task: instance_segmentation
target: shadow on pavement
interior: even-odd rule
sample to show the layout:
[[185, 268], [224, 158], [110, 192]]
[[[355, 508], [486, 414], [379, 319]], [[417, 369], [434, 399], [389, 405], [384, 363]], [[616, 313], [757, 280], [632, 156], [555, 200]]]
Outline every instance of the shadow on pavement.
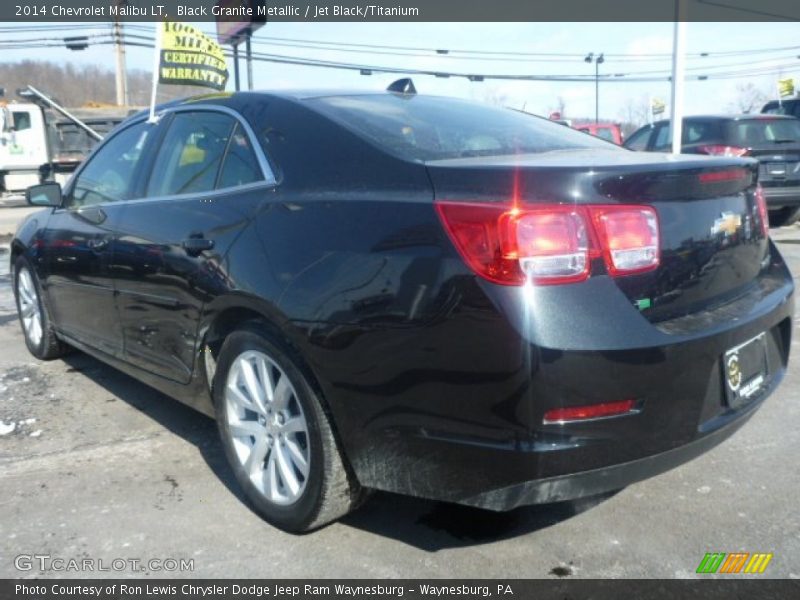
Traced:
[[374, 534], [394, 539], [428, 552], [434, 552], [444, 549], [478, 545], [526, 535], [559, 523], [583, 512], [612, 497], [616, 492], [581, 500], [523, 507], [507, 512], [495, 512], [472, 507], [448, 503], [431, 501], [386, 493], [376, 492], [358, 511], [342, 519], [342, 523]]
[[196, 446], [212, 471], [232, 493], [244, 503], [245, 499], [226, 463], [215, 422], [211, 419], [129, 376], [82, 352], [76, 351], [63, 358], [70, 372], [79, 372], [104, 388], [116, 398], [148, 416], [168, 430]]
[[[614, 495], [608, 494], [576, 501], [518, 508], [510, 512], [500, 513], [460, 505], [438, 502], [376, 491], [360, 509], [342, 519], [339, 524], [399, 541], [427, 552], [435, 552], [442, 549], [483, 544], [520, 536], [557, 524], [595, 506]], [[81, 352], [75, 352], [63, 358], [71, 372], [79, 372], [103, 387], [115, 397], [143, 413], [170, 431], [196, 446], [212, 471], [239, 500], [250, 507], [227, 465], [214, 421], [123, 373]]]

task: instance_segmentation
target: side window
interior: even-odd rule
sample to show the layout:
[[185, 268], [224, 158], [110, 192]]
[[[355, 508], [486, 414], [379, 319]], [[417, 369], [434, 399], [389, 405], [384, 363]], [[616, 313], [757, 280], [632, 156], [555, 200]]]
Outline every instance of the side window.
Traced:
[[263, 177], [258, 161], [248, 138], [241, 125], [237, 124], [231, 139], [224, 161], [217, 188], [225, 188], [260, 181]]
[[646, 151], [652, 128], [648, 126], [643, 128], [632, 134], [624, 144], [626, 148], [636, 151]]
[[671, 131], [671, 125], [667, 123], [664, 123], [657, 126], [654, 144], [652, 150], [659, 152], [666, 152], [671, 151], [672, 138]]
[[13, 127], [17, 132], [26, 130], [31, 128], [31, 116], [29, 112], [21, 112], [15, 111], [12, 113], [13, 123]]
[[147, 189], [147, 196], [164, 196], [188, 193], [209, 191], [214, 189], [221, 163], [236, 121], [228, 115], [207, 111], [176, 113], [173, 119], [159, 149]]
[[73, 187], [71, 196], [66, 203], [70, 208], [129, 199], [133, 186], [133, 177], [149, 132], [152, 126], [144, 122], [129, 127], [114, 136], [98, 150], [78, 176]]

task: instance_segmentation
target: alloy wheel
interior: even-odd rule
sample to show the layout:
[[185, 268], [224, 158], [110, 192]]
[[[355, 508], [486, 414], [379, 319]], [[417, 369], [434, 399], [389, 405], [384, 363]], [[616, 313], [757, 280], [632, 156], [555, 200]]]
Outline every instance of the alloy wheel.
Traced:
[[236, 456], [255, 488], [269, 501], [278, 505], [291, 505], [302, 496], [309, 476], [310, 455], [308, 425], [294, 387], [285, 372], [266, 354], [256, 351], [246, 351], [236, 357], [229, 371], [224, 392], [227, 427]]
[[38, 346], [41, 341], [43, 332], [42, 327], [42, 320], [41, 309], [37, 291], [33, 278], [30, 272], [27, 268], [22, 268], [19, 273], [17, 280], [17, 290], [19, 301], [19, 307], [25, 334], [33, 346]]

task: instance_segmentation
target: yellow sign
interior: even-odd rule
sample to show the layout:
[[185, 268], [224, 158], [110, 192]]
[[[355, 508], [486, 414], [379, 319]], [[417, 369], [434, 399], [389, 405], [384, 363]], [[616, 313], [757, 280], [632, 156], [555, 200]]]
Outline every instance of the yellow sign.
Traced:
[[159, 83], [203, 86], [224, 91], [228, 77], [227, 65], [223, 51], [219, 45], [193, 26], [177, 22], [164, 22], [162, 31], [159, 70]]
[[784, 97], [793, 96], [795, 92], [794, 82], [792, 78], [785, 79], [780, 79], [778, 82], [778, 89], [780, 97]]
[[652, 115], [658, 115], [664, 113], [665, 109], [665, 104], [661, 99], [653, 98], [651, 103]]

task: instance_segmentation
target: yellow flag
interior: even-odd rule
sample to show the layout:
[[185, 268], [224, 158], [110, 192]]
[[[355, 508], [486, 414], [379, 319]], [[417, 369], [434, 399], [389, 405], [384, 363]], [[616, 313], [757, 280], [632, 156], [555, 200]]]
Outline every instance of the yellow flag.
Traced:
[[193, 26], [178, 22], [164, 22], [162, 26], [158, 83], [204, 86], [224, 91], [228, 77], [227, 65], [223, 51], [219, 45]]
[[793, 96], [795, 92], [794, 82], [792, 78], [785, 79], [780, 79], [778, 82], [778, 88], [780, 97], [784, 97]]
[[653, 115], [658, 115], [664, 113], [665, 109], [665, 103], [661, 100], [657, 98], [653, 98], [651, 102], [651, 109]]

